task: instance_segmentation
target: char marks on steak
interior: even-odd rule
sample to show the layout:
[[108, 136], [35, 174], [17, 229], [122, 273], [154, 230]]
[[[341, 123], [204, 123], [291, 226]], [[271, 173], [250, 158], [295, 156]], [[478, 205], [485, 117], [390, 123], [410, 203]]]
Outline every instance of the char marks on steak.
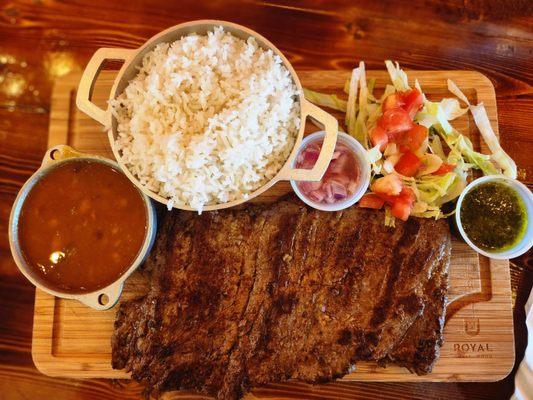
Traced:
[[284, 200], [271, 205], [253, 205], [243, 210], [229, 210], [205, 213], [199, 216], [186, 212], [173, 211], [167, 214], [147, 264], [152, 273], [152, 286], [146, 297], [122, 303], [117, 315], [112, 343], [113, 368], [130, 370], [134, 379], [145, 382], [149, 393], [177, 389], [193, 390], [223, 399], [238, 398], [251, 387], [291, 379], [318, 382], [328, 381], [345, 375], [357, 360], [398, 363], [419, 374], [430, 372], [441, 347], [451, 245], [447, 222], [413, 218], [392, 228], [383, 225], [383, 212], [354, 207], [333, 214], [308, 208], [292, 200]]

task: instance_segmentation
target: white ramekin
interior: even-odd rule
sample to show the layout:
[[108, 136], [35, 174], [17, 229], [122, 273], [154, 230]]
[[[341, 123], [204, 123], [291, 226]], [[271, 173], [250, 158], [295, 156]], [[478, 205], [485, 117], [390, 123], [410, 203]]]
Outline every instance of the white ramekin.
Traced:
[[[518, 181], [502, 175], [489, 175], [477, 179], [471, 182], [465, 189], [459, 197], [456, 205], [455, 214], [455, 218], [458, 229], [462, 237], [468, 245], [478, 253], [490, 258], [497, 259], [509, 259], [517, 257], [528, 251], [533, 245], [533, 226], [532, 222], [533, 210], [533, 194], [525, 185]], [[469, 239], [462, 226], [461, 219], [461, 207], [463, 200], [467, 193], [480, 184], [494, 181], [500, 181], [505, 183], [512, 187], [522, 199], [526, 207], [527, 221], [527, 225], [525, 234], [521, 241], [511, 248], [501, 252], [488, 252], [478, 247]]]
[[[336, 202], [332, 204], [327, 204], [315, 202], [309, 199], [302, 193], [297, 184], [297, 180], [290, 180], [291, 185], [295, 193], [303, 202], [312, 207], [324, 211], [338, 211], [349, 207], [356, 203], [365, 194], [370, 182], [370, 163], [367, 157], [366, 151], [362, 145], [354, 138], [343, 132], [339, 131], [337, 135], [337, 142], [342, 143], [349, 147], [353, 151], [359, 167], [360, 177], [358, 184], [353, 194], [342, 201]], [[306, 136], [301, 143], [292, 162], [292, 167], [295, 167], [296, 160], [303, 149], [311, 142], [317, 140], [324, 139], [325, 135], [325, 131], [318, 131]]]

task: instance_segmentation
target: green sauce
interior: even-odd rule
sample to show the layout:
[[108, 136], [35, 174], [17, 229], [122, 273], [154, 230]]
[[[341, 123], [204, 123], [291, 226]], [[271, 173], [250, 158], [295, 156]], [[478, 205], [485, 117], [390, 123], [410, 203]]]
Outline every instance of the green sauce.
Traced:
[[525, 204], [517, 192], [503, 181], [494, 181], [477, 185], [465, 195], [461, 207], [460, 215], [463, 228], [469, 239], [478, 247], [489, 252], [497, 252], [506, 250], [517, 244], [524, 236], [527, 226], [527, 214]]

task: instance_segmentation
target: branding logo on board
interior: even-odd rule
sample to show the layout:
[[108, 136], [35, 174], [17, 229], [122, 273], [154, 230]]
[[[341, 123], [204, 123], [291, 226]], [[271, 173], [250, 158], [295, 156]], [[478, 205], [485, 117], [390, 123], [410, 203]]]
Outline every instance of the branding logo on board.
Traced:
[[463, 325], [465, 337], [470, 337], [473, 341], [469, 341], [457, 343], [458, 342], [453, 343], [453, 349], [456, 353], [456, 357], [461, 358], [492, 358], [493, 349], [492, 344], [475, 341], [475, 337], [479, 335], [480, 329], [480, 323], [479, 318], [473, 317], [468, 318], [464, 318], [464, 325]]
[[457, 357], [462, 358], [492, 358], [493, 349], [491, 343], [479, 343], [472, 342], [468, 343], [453, 343], [453, 350], [457, 353]]
[[480, 331], [480, 327], [479, 318], [465, 318], [464, 321], [464, 331], [467, 335], [472, 336], [476, 336], [478, 335]]

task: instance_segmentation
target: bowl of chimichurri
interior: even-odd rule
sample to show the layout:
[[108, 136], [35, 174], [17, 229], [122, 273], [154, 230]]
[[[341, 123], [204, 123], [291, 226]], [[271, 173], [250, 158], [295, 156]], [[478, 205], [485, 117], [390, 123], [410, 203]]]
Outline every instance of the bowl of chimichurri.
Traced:
[[457, 201], [455, 217], [459, 231], [466, 242], [477, 252], [488, 257], [498, 259], [507, 259], [516, 257], [528, 251], [533, 246], [533, 196], [530, 190], [523, 184], [513, 179], [498, 175], [477, 178], [467, 186]]

